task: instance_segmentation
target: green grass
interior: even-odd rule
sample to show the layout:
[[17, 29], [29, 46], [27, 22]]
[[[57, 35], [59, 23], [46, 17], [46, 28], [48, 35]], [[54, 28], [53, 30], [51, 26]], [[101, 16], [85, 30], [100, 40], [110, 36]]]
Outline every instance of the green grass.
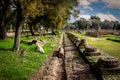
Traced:
[[120, 40], [120, 37], [115, 35], [104, 35], [101, 37], [107, 39], [108, 38]]
[[89, 44], [89, 45], [97, 48], [102, 52], [106, 54], [108, 54], [112, 56], [117, 57], [120, 61], [120, 43], [107, 40], [105, 39], [109, 37], [115, 37], [112, 35], [108, 35], [107, 37], [107, 34], [105, 38], [105, 36], [100, 38], [91, 37], [83, 35], [84, 34], [74, 33], [74, 32], [72, 33], [80, 38], [80, 39], [85, 38]]
[[[3, 41], [0, 41], [0, 80], [27, 80], [31, 77], [33, 73], [39, 69], [42, 64], [42, 63], [46, 58], [52, 49], [57, 43], [59, 41], [59, 37], [61, 36], [57, 36], [54, 38], [46, 36], [45, 36], [38, 38], [46, 42], [44, 46], [43, 45], [43, 49], [46, 51], [44, 52], [46, 53], [42, 54], [41, 53], [36, 51], [36, 47], [35, 44], [30, 45], [32, 46], [22, 43], [21, 42], [20, 47], [25, 48], [28, 50], [23, 54], [20, 53], [22, 52], [14, 52], [10, 49], [12, 49], [14, 40], [13, 37]], [[21, 40], [28, 40], [33, 38], [34, 37], [26, 38], [25, 36], [21, 36]], [[53, 41], [52, 43], [50, 42]]]

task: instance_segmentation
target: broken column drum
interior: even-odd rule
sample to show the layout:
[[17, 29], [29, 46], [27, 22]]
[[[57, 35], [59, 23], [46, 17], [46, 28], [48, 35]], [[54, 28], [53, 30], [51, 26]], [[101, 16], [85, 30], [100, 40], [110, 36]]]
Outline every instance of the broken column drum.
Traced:
[[72, 36], [74, 37], [71, 37], [72, 42], [74, 43], [74, 41], [75, 41], [77, 37], [76, 36]]
[[75, 42], [75, 44], [78, 48], [78, 44], [79, 45], [81, 41], [80, 41], [78, 37]]
[[99, 59], [97, 63], [98, 66], [104, 68], [114, 68], [118, 67], [120, 63], [119, 64], [119, 60], [113, 57], [103, 57], [99, 58]]
[[78, 46], [79, 49], [84, 49], [89, 45], [87, 44], [85, 39], [81, 39], [81, 40]]
[[77, 37], [75, 36], [73, 36], [72, 41], [74, 44], [75, 42]]
[[99, 50], [97, 48], [89, 47], [90, 48], [84, 48], [86, 49], [82, 52], [87, 56], [99, 56], [100, 54]]
[[58, 57], [59, 58], [64, 58], [64, 49], [63, 48], [59, 48]]

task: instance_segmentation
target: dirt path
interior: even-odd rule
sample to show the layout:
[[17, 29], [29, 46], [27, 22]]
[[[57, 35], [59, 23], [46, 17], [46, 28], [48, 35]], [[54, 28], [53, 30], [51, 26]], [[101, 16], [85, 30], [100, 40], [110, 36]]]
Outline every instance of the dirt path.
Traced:
[[65, 71], [66, 69], [67, 80], [98, 80], [96, 78], [92, 73], [88, 64], [85, 63], [85, 62], [81, 57], [77, 51], [75, 47], [69, 40], [66, 36], [65, 34], [64, 38], [64, 42], [65, 54]]
[[[65, 74], [63, 59], [61, 58], [59, 58], [57, 57], [58, 49], [57, 50], [58, 46], [57, 46], [51, 51], [53, 52], [49, 53], [48, 57], [43, 63], [40, 69], [35, 73], [33, 75], [30, 79], [31, 80], [66, 80], [64, 79], [65, 77], [64, 73]], [[62, 41], [62, 36], [59, 42], [60, 42], [59, 44], [63, 43], [60, 41]]]
[[47, 62], [44, 66], [45, 67], [41, 69], [43, 70], [37, 72], [34, 76], [34, 78], [29, 79], [32, 80], [97, 80], [95, 76], [92, 73], [88, 64], [86, 64], [77, 51], [76, 48], [67, 37], [68, 36], [64, 35], [63, 44], [65, 52], [64, 59], [60, 58], [57, 57], [57, 53], [53, 53], [53, 55]]

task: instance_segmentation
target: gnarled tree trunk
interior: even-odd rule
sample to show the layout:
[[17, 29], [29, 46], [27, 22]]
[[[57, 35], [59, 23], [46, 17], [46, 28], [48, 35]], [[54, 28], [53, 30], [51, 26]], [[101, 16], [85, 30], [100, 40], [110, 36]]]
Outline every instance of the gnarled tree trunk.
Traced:
[[18, 0], [16, 5], [17, 7], [17, 19], [15, 31], [15, 37], [13, 49], [15, 51], [19, 51], [20, 41], [20, 39], [21, 27], [23, 23], [23, 19], [22, 12], [21, 4]]
[[0, 11], [0, 39], [4, 40], [5, 39], [7, 38], [7, 33], [6, 28], [7, 30], [6, 25], [6, 20], [5, 22], [7, 13], [8, 9], [9, 11], [10, 0], [4, 0], [3, 3], [1, 1], [1, 6], [2, 4]]
[[4, 24], [4, 21], [0, 26], [0, 39], [3, 40], [7, 38], [7, 34], [6, 27]]

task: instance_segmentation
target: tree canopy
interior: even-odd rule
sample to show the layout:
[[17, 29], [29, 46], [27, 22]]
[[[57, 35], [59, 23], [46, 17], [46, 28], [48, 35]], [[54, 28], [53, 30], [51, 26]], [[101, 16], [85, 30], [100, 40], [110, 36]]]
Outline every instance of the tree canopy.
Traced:
[[[30, 28], [32, 31], [31, 25], [35, 25], [33, 26], [40, 24], [44, 26], [45, 28], [49, 28], [53, 29], [58, 28], [62, 28], [63, 25], [66, 24], [68, 17], [69, 19], [70, 14], [71, 14], [75, 13], [73, 14], [76, 15], [78, 11], [73, 8], [76, 7], [78, 5], [77, 0], [0, 0], [0, 31], [0, 39], [6, 39], [7, 34], [6, 36], [7, 30], [6, 32], [7, 27], [8, 27], [12, 24], [13, 27], [15, 27], [15, 40], [13, 50], [19, 50], [20, 36], [20, 30], [23, 24], [25, 23], [29, 23]], [[70, 12], [70, 10], [73, 10], [73, 13]]]

